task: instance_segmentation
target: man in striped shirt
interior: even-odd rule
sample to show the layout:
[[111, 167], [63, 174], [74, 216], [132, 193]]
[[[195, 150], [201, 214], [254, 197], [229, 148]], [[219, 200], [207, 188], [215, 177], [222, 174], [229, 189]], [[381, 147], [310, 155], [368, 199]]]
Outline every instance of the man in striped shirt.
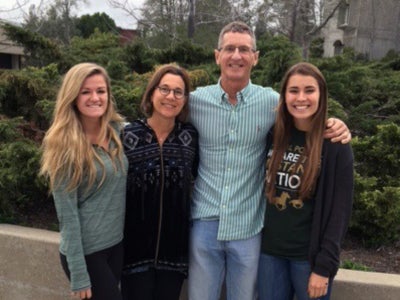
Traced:
[[[256, 40], [252, 29], [242, 22], [232, 22], [223, 28], [219, 37], [218, 48], [215, 52], [216, 63], [220, 66], [221, 75], [217, 84], [196, 89], [190, 96], [190, 121], [199, 131], [200, 164], [193, 192], [192, 214], [193, 224], [191, 231], [188, 287], [190, 300], [216, 300], [220, 298], [222, 283], [226, 280], [226, 294], [228, 300], [255, 300], [255, 290], [265, 205], [265, 200], [263, 195], [264, 165], [266, 157], [266, 136], [275, 119], [275, 109], [280, 95], [270, 88], [252, 84], [250, 78], [252, 68], [257, 64], [259, 53], [256, 49]], [[351, 135], [343, 122], [337, 120], [332, 127], [338, 139], [349, 140]]]

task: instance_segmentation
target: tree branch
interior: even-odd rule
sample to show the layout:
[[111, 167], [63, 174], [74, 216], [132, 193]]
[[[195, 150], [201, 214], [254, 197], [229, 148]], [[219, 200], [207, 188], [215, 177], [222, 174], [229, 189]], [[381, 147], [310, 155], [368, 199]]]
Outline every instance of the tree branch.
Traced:
[[315, 33], [316, 33], [322, 29], [334, 15], [335, 13], [342, 3], [344, 3], [345, 0], [339, 0], [339, 1], [330, 13], [326, 18], [320, 25], [315, 27], [310, 31], [306, 33], [305, 34], [306, 37], [315, 35]]

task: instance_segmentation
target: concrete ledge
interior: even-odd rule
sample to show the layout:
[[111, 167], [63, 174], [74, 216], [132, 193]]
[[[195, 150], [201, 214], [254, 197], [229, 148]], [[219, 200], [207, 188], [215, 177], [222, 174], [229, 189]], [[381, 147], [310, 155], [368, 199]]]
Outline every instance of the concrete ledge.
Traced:
[[[58, 250], [59, 242], [59, 233], [51, 231], [4, 224], [0, 224], [0, 299], [5, 300], [61, 300], [70, 299], [69, 288], [69, 283], [60, 265]], [[375, 300], [379, 299], [392, 300], [400, 299], [400, 275], [380, 273], [355, 271], [340, 269], [335, 279], [331, 300]], [[185, 282], [180, 300], [187, 300]]]
[[0, 224], [0, 299], [5, 300], [64, 300], [70, 298], [68, 281], [60, 265], [58, 246], [59, 246], [59, 233], [50, 231], [5, 224]]
[[391, 300], [396, 300], [400, 299], [400, 275], [396, 274], [390, 274], [374, 272], [368, 272], [340, 269], [334, 281], [331, 300], [344, 300], [348, 299], [355, 300], [361, 299], [366, 300], [376, 300], [380, 299]]

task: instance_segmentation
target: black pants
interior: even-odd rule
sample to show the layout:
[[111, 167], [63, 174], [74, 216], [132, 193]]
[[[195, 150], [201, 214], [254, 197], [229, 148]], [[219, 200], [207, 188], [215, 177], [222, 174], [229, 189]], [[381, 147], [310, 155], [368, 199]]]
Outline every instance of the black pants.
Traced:
[[121, 287], [123, 298], [125, 300], [178, 300], [181, 292], [181, 288], [186, 275], [179, 272], [173, 271], [151, 269], [148, 271], [136, 273], [128, 275], [123, 275], [121, 279]]
[[[89, 300], [123, 300], [119, 289], [119, 283], [121, 275], [123, 260], [123, 247], [121, 242], [114, 246], [85, 256], [87, 268], [91, 282], [92, 298]], [[70, 278], [70, 273], [65, 255], [60, 253], [61, 264], [69, 280]]]

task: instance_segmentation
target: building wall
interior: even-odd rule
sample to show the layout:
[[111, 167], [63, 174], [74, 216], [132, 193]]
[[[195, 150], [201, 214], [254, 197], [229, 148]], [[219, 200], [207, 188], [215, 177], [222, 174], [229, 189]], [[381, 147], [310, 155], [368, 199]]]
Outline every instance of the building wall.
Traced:
[[[343, 44], [343, 37], [344, 33], [342, 29], [338, 28], [338, 12], [337, 10], [335, 14], [322, 30], [322, 35], [324, 38], [324, 56], [326, 57], [330, 57], [334, 56], [335, 52], [334, 44], [339, 41]], [[328, 10], [331, 7], [327, 7]]]
[[345, 47], [350, 47], [354, 48], [356, 52], [364, 54], [371, 59], [378, 59], [384, 57], [389, 50], [400, 51], [400, 24], [400, 0], [348, 0], [349, 6], [349, 12], [347, 25], [340, 28], [343, 34], [338, 33], [337, 23], [338, 17], [338, 11], [327, 25], [327, 27], [323, 34], [325, 38], [324, 51], [324, 56], [331, 56], [334, 54], [332, 41], [340, 37]]
[[24, 54], [24, 51], [23, 47], [18, 46], [8, 39], [6, 35], [3, 34], [3, 30], [0, 25], [0, 68], [11, 69], [20, 69], [21, 65], [21, 60]]

